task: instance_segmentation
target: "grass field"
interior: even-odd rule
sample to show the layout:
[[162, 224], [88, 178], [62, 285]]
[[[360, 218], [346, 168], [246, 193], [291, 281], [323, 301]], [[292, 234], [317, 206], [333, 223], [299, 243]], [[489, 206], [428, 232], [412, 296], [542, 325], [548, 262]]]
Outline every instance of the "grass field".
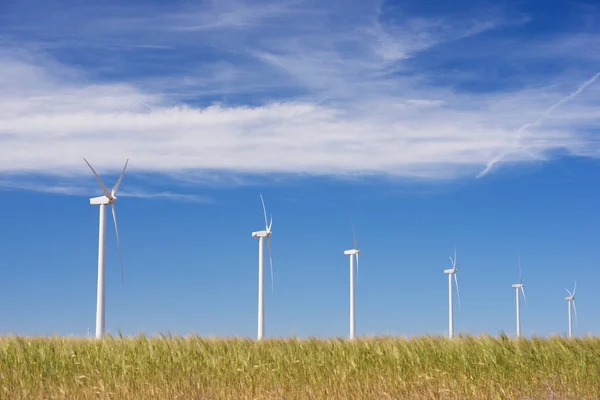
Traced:
[[461, 337], [453, 340], [431, 337], [408, 339], [385, 338], [363, 339], [350, 342], [342, 340], [268, 340], [261, 343], [244, 339], [160, 338], [141, 337], [128, 339], [110, 338], [100, 341], [82, 339], [9, 337], [0, 339], [0, 399], [306, 399], [568, 399], [600, 399], [600, 338], [569, 339], [560, 338], [521, 340], [516, 341], [505, 337]]

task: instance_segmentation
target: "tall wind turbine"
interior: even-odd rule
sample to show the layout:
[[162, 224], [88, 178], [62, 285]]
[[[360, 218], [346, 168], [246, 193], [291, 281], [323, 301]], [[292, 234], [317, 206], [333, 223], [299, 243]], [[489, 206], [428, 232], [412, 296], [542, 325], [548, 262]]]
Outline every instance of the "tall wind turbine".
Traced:
[[449, 338], [453, 338], [454, 334], [454, 328], [453, 305], [452, 282], [452, 277], [454, 274], [454, 279], [456, 286], [458, 302], [460, 307], [460, 297], [458, 283], [457, 279], [456, 252], [456, 248], [454, 248], [454, 259], [451, 257], [449, 257], [452, 264], [452, 268], [444, 270], [444, 274], [448, 274], [449, 279], [448, 284], [449, 282]]
[[96, 339], [102, 339], [105, 331], [105, 263], [106, 237], [106, 205], [110, 204], [112, 209], [112, 213], [119, 251], [121, 270], [121, 277], [123, 282], [123, 271], [122, 254], [116, 217], [115, 204], [117, 200], [116, 194], [122, 181], [128, 163], [127, 159], [121, 174], [116, 183], [110, 192], [104, 184], [89, 162], [84, 157], [84, 160], [92, 171], [104, 191], [104, 195], [98, 197], [90, 198], [90, 205], [98, 205], [100, 209], [99, 226], [98, 275], [97, 298], [96, 329]]
[[264, 239], [266, 236], [268, 245], [271, 274], [272, 292], [273, 290], [273, 279], [272, 256], [270, 241], [272, 221], [272, 215], [271, 217], [270, 224], [267, 220], [267, 215], [264, 200], [261, 193], [260, 197], [262, 204], [265, 222], [265, 230], [261, 231], [252, 232], [252, 237], [259, 237], [259, 259], [258, 294], [258, 340], [262, 340], [264, 337], [265, 324], [264, 323]]
[[354, 240], [354, 248], [349, 250], [344, 251], [344, 254], [350, 256], [350, 334], [349, 336], [352, 341], [355, 337], [355, 296], [354, 291], [355, 287], [354, 280], [354, 256], [356, 259], [357, 275], [359, 268], [359, 257], [360, 251], [357, 246], [357, 242], [352, 219], [350, 216], [352, 229]]
[[575, 285], [572, 293], [565, 288], [565, 289], [569, 294], [569, 296], [564, 299], [568, 301], [568, 314], [569, 332], [568, 336], [572, 338], [572, 318], [571, 305], [573, 309], [574, 310], [576, 319], [577, 319], [577, 313], [575, 303], [575, 298], [576, 286], [577, 282], [575, 280]]
[[516, 311], [517, 333], [517, 337], [521, 337], [521, 332], [520, 311], [520, 295], [519, 291], [521, 291], [526, 304], [527, 302], [526, 297], [524, 292], [522, 280], [522, 272], [520, 260], [520, 253], [518, 257], [520, 280], [518, 284], [513, 284], [512, 287], [516, 289]]

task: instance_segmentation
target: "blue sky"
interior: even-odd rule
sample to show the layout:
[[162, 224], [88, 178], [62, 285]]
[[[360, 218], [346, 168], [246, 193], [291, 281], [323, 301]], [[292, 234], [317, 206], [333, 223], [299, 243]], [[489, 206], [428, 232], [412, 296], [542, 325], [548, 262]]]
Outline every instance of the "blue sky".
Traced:
[[576, 334], [600, 334], [600, 294], [593, 289], [600, 279], [600, 223], [597, 178], [599, 172], [600, 6], [593, 2], [531, 1], [507, 2], [267, 1], [170, 1], [102, 2], [11, 0], [0, 3], [0, 205], [4, 211], [0, 231], [0, 333], [84, 335], [89, 327], [94, 332], [96, 302], [98, 211], [87, 199], [103, 193], [81, 157], [88, 159], [111, 188], [127, 156], [131, 160], [116, 203], [126, 275], [122, 285], [115, 237], [109, 215], [107, 234], [107, 330], [113, 333], [168, 333], [255, 337], [257, 301], [257, 241], [250, 232], [264, 228], [259, 193], [263, 193], [269, 212], [273, 212], [274, 293], [266, 276], [266, 336], [346, 336], [348, 332], [348, 259], [342, 252], [353, 246], [348, 211], [352, 211], [362, 257], [356, 289], [357, 334], [446, 334], [448, 258], [457, 247], [461, 306], [455, 313], [457, 333], [515, 333], [514, 283], [518, 281], [517, 251], [520, 255], [528, 304], [522, 310], [522, 333], [542, 335], [567, 332], [566, 288], [578, 280]]

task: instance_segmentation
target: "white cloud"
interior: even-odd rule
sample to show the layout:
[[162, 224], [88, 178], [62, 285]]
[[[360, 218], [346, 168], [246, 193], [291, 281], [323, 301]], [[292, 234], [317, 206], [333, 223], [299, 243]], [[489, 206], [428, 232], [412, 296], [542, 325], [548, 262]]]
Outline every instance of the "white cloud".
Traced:
[[299, 2], [297, 1], [282, 1], [270, 3], [267, 2], [262, 4], [258, 1], [248, 4], [242, 2], [223, 0], [217, 1], [210, 1], [206, 3], [208, 6], [196, 12], [189, 12], [173, 15], [172, 14], [170, 23], [174, 30], [189, 31], [207, 31], [219, 29], [227, 29], [244, 28], [250, 26], [256, 26], [270, 19], [276, 19], [284, 14], [293, 12], [292, 8]]
[[[96, 195], [102, 195], [102, 190], [96, 185], [90, 185], [90, 179], [69, 179], [66, 181], [54, 183], [49, 183], [38, 180], [33, 180], [25, 176], [13, 177], [10, 179], [4, 178], [0, 180], [0, 189], [31, 191], [52, 194], [85, 197], [92, 197]], [[129, 188], [121, 190], [118, 194], [118, 197], [130, 197], [146, 199], [150, 200], [155, 199], [166, 199], [174, 201], [210, 204], [214, 202], [211, 197], [194, 194], [184, 193], [178, 193], [171, 191], [148, 191], [141, 189]]]
[[[448, 165], [454, 165], [467, 172], [485, 164], [493, 154], [500, 153], [513, 146], [509, 139], [522, 123], [541, 114], [541, 106], [559, 95], [540, 91], [537, 103], [524, 105], [518, 94], [514, 94], [514, 107], [499, 111], [497, 102], [504, 99], [482, 97], [465, 99], [449, 94], [439, 102], [396, 99], [394, 104], [363, 103], [368, 109], [373, 108], [373, 115], [366, 111], [355, 113], [331, 106], [290, 102], [276, 103], [254, 107], [233, 107], [211, 106], [207, 108], [154, 106], [148, 111], [138, 110], [137, 99], [144, 96], [129, 89], [123, 90], [106, 88], [106, 93], [85, 86], [76, 90], [81, 100], [77, 103], [67, 94], [47, 94], [49, 106], [18, 99], [31, 107], [13, 116], [5, 115], [0, 130], [3, 156], [0, 162], [0, 170], [5, 172], [38, 171], [60, 174], [89, 173], [81, 164], [81, 156], [91, 157], [99, 167], [120, 168], [123, 159], [130, 156], [132, 170], [155, 172], [201, 169], [244, 172], [279, 173], [341, 174], [358, 172], [416, 176], [445, 175]], [[571, 129], [553, 129], [550, 121], [545, 129], [529, 130], [523, 139], [530, 151], [539, 153], [561, 147], [567, 149], [579, 145], [582, 139], [576, 128], [598, 124], [594, 110], [576, 109], [578, 121], [570, 121]], [[111, 92], [122, 105], [118, 111], [104, 109], [102, 97]], [[126, 100], [131, 91], [131, 102]]]
[[[130, 171], [163, 173], [183, 179], [201, 172], [211, 174], [262, 174], [279, 173], [327, 175], [378, 174], [429, 179], [446, 179], [477, 174], [495, 159], [514, 162], [546, 159], [557, 148], [577, 155], [598, 157], [600, 147], [593, 139], [593, 132], [600, 124], [596, 111], [599, 88], [592, 83], [576, 97], [545, 114], [549, 107], [565, 98], [591, 76], [580, 72], [556, 73], [546, 87], [517, 87], [510, 90], [472, 92], [430, 82], [430, 77], [403, 62], [418, 57], [419, 52], [475, 36], [513, 21], [503, 18], [472, 18], [462, 25], [459, 19], [414, 19], [407, 24], [385, 25], [372, 15], [361, 19], [363, 25], [329, 27], [326, 12], [313, 14], [310, 28], [303, 27], [304, 20], [290, 20], [287, 31], [264, 22], [281, 12], [290, 17], [290, 6], [257, 10], [245, 9], [236, 15], [214, 20], [215, 25], [193, 30], [199, 40], [228, 24], [236, 25], [239, 35], [249, 34], [248, 44], [240, 45], [231, 34], [219, 42], [223, 52], [232, 51], [255, 63], [250, 67], [228, 63], [212, 70], [209, 63], [202, 68], [215, 76], [189, 77], [191, 92], [205, 93], [254, 94], [267, 87], [275, 100], [244, 105], [237, 103], [200, 106], [169, 95], [168, 76], [156, 79], [113, 82], [90, 81], [87, 70], [61, 64], [50, 56], [11, 50], [0, 52], [0, 113], [0, 174], [43, 173], [73, 178], [89, 173], [80, 157], [87, 156], [98, 171], [119, 170], [125, 158], [130, 157]], [[154, 197], [176, 197], [191, 200], [188, 196], [154, 191]], [[519, 128], [540, 118], [544, 119], [525, 130]], [[170, 43], [150, 44], [164, 46], [176, 44], [176, 35]], [[202, 24], [211, 18], [204, 15]]]
[[202, 203], [206, 204], [213, 203], [212, 199], [206, 196], [202, 196], [193, 194], [189, 194], [175, 193], [170, 191], [156, 192], [149, 192], [141, 190], [137, 190], [123, 190], [122, 193], [118, 193], [119, 197], [133, 197], [147, 199], [166, 199], [176, 201], [196, 203]]

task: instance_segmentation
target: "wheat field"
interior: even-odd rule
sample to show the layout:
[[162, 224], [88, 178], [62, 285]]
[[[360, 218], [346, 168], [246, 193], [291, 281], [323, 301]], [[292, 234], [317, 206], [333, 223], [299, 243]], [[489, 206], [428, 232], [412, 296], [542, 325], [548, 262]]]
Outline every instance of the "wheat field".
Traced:
[[101, 341], [54, 337], [47, 338], [7, 337], [0, 339], [0, 399], [393, 399], [600, 399], [600, 339], [591, 337], [581, 339], [539, 338], [513, 340], [507, 337], [463, 336], [451, 340], [435, 337], [422, 337], [407, 339], [381, 337], [354, 340], [267, 340], [260, 342], [247, 339], [208, 339], [197, 337], [169, 337], [149, 338], [142, 336], [134, 338], [108, 338]]

